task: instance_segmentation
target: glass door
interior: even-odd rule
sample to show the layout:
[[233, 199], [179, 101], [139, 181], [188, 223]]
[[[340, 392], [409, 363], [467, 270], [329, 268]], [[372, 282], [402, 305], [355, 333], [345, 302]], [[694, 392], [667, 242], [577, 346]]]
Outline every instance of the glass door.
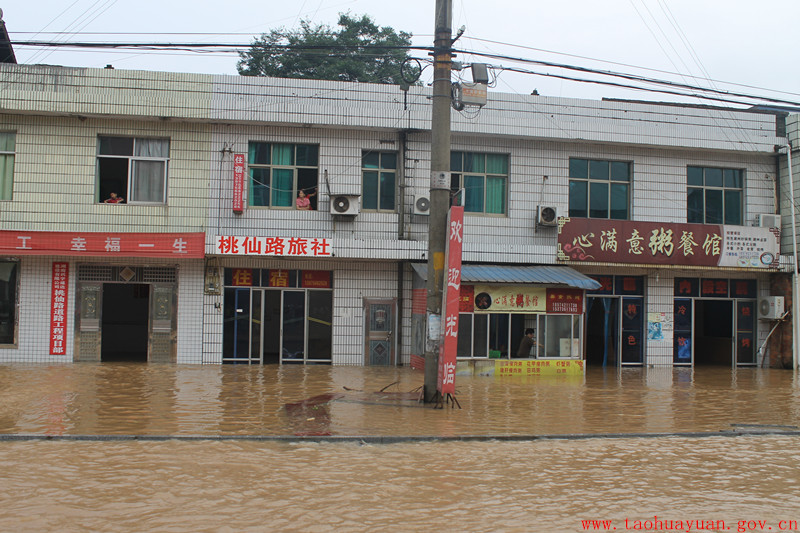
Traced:
[[301, 363], [305, 362], [306, 348], [305, 342], [306, 336], [306, 295], [305, 291], [282, 290], [282, 330], [281, 339], [282, 343], [281, 358], [282, 363]]

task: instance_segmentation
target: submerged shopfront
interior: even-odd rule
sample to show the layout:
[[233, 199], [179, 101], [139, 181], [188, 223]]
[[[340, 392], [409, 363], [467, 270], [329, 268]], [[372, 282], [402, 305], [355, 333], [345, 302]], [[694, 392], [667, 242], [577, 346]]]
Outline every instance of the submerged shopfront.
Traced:
[[[585, 292], [600, 286], [596, 281], [568, 267], [540, 266], [463, 265], [461, 275], [457, 356], [459, 362], [458, 373], [473, 372], [498, 375], [531, 375], [582, 372]], [[411, 327], [416, 335], [413, 341], [412, 364], [424, 354], [425, 316], [425, 289], [426, 265], [414, 264], [414, 301]], [[533, 333], [533, 347], [526, 353], [519, 353], [521, 342], [530, 329]]]
[[770, 275], [778, 269], [779, 234], [777, 228], [720, 225], [678, 224], [568, 218], [559, 220], [558, 255], [560, 261], [585, 271], [601, 285], [600, 289], [587, 292], [586, 335], [586, 359], [588, 365], [607, 366], [652, 364], [665, 365], [710, 365], [743, 366], [758, 364], [758, 346], [760, 335], [768, 324], [758, 318], [758, 298], [768, 291]]

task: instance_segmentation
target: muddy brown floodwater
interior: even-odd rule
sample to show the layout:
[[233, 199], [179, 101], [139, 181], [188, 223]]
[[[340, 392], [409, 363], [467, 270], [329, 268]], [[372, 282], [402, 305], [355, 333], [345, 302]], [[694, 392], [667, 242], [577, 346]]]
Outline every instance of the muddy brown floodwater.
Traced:
[[314, 531], [557, 531], [800, 531], [800, 386], [792, 371], [720, 368], [589, 370], [585, 377], [457, 377], [457, 396], [463, 409], [429, 409], [416, 401], [423, 374], [406, 368], [210, 366], [78, 364], [0, 366], [0, 531]]

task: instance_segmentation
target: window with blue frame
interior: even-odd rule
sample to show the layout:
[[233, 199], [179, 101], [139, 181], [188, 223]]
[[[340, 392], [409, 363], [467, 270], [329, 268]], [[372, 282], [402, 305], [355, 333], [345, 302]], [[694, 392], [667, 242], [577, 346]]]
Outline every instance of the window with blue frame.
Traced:
[[395, 212], [395, 211], [397, 152], [382, 152], [370, 151], [362, 153], [362, 191], [361, 206], [363, 210]]
[[262, 142], [249, 142], [248, 154], [249, 183], [248, 188], [248, 206], [255, 207], [294, 208], [298, 192], [302, 191], [310, 198], [311, 210], [317, 209], [318, 176], [318, 145], [302, 144], [289, 144]]
[[505, 154], [499, 154], [453, 151], [451, 155], [451, 192], [454, 198], [454, 202], [459, 205], [463, 202], [465, 213], [479, 213], [493, 215], [507, 215], [507, 203], [509, 167], [509, 156]]

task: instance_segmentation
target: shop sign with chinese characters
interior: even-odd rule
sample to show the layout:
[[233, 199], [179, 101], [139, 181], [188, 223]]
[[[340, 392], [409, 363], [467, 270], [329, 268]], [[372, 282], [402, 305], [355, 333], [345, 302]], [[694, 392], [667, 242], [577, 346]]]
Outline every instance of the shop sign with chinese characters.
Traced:
[[241, 214], [244, 210], [243, 199], [245, 160], [245, 154], [234, 154], [233, 191], [233, 196], [232, 211], [237, 214]]
[[77, 232], [0, 231], [0, 255], [29, 255], [145, 257], [196, 258], [204, 258], [205, 233], [121, 233]]
[[52, 265], [51, 288], [51, 316], [50, 339], [50, 355], [66, 355], [66, 325], [68, 294], [69, 264], [65, 262], [54, 262]]
[[779, 232], [774, 228], [740, 226], [664, 223], [578, 218], [560, 218], [559, 223], [558, 246], [558, 260], [564, 262], [588, 262], [685, 265], [717, 267], [764, 268], [778, 268]]
[[241, 236], [217, 236], [215, 243], [215, 253], [223, 255], [258, 256], [316, 257], [333, 257], [333, 250], [329, 240], [324, 238], [245, 237]]
[[540, 313], [546, 311], [546, 297], [547, 293], [545, 288], [533, 287], [522, 285], [509, 285], [505, 286], [495, 285], [474, 285], [474, 312], [479, 313], [507, 312], [528, 313]]

